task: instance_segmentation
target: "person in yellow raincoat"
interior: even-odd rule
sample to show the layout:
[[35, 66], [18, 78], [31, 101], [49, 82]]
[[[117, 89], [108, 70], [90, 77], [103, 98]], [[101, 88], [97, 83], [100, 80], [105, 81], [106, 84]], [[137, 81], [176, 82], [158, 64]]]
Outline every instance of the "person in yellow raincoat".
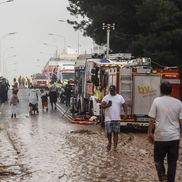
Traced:
[[56, 86], [58, 89], [61, 88], [62, 84], [60, 80], [57, 82], [56, 81]]
[[94, 93], [95, 98], [97, 102], [100, 102], [102, 99], [102, 91], [101, 87], [97, 87]]

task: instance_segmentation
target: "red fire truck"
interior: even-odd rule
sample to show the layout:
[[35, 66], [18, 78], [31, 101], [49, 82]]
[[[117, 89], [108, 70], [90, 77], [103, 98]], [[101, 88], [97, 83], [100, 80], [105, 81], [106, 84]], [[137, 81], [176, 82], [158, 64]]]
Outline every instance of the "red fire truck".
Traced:
[[167, 69], [153, 70], [151, 66], [151, 58], [140, 58], [128, 60], [115, 61], [104, 59], [94, 59], [90, 58], [86, 59], [84, 63], [76, 66], [75, 68], [76, 78], [75, 92], [77, 96], [76, 102], [77, 110], [80, 114], [90, 113], [90, 115], [94, 115], [102, 119], [102, 114], [100, 106], [101, 100], [108, 92], [108, 87], [112, 84], [116, 85], [117, 92], [123, 96], [127, 104], [129, 117], [127, 119], [123, 119], [121, 114], [121, 125], [126, 126], [133, 125], [131, 126], [141, 127], [148, 126], [149, 116], [148, 118], [148, 113], [154, 98], [160, 96], [160, 87], [161, 81], [166, 80], [172, 83], [173, 87], [173, 96], [179, 99], [180, 93], [180, 89], [179, 69], [173, 69], [169, 68]]
[[32, 76], [32, 86], [35, 88], [48, 88], [48, 78], [45, 74], [39, 73], [35, 74]]

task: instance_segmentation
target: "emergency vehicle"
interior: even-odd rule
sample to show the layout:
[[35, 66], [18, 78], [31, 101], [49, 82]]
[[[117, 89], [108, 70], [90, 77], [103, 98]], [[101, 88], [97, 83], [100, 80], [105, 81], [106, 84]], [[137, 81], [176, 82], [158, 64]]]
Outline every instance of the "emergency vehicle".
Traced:
[[58, 58], [50, 58], [47, 62], [45, 66], [44, 67], [42, 72], [46, 75], [47, 75], [49, 83], [51, 81], [52, 81], [56, 82], [57, 80], [57, 73], [59, 72], [58, 65], [59, 67], [59, 62], [62, 61]]
[[166, 67], [163, 69], [158, 69], [157, 72], [161, 74], [163, 82], [164, 81], [168, 81], [172, 84], [173, 88], [172, 92], [172, 96], [181, 100], [182, 93], [180, 92], [182, 92], [181, 85], [181, 74], [182, 74], [179, 68], [177, 67]]
[[63, 61], [59, 63], [57, 75], [57, 79], [60, 80], [61, 83], [64, 83], [65, 81], [67, 82], [71, 80], [74, 80], [75, 72], [75, 68], [74, 70], [75, 64], [74, 62], [63, 62]]
[[32, 75], [32, 84], [33, 88], [48, 88], [48, 78], [45, 74], [39, 73]]
[[155, 69], [157, 70], [152, 69], [151, 64], [151, 58], [140, 58], [124, 60], [120, 60], [112, 59], [115, 61], [104, 59], [96, 59], [88, 58], [81, 64], [75, 66], [75, 77], [76, 83], [75, 87], [76, 103], [77, 112], [80, 114], [89, 113], [90, 115], [94, 115], [102, 119], [103, 117], [102, 109], [100, 108], [101, 100], [108, 92], [108, 87], [112, 84], [116, 85], [117, 92], [123, 96], [126, 102], [128, 110], [128, 118], [124, 120], [121, 114], [121, 126], [126, 126], [143, 127], [148, 126], [149, 119], [148, 114], [150, 108], [153, 101], [156, 97], [160, 96], [160, 87], [161, 81], [168, 81], [173, 84], [173, 89], [172, 96], [180, 99], [180, 78], [179, 69], [177, 68]]

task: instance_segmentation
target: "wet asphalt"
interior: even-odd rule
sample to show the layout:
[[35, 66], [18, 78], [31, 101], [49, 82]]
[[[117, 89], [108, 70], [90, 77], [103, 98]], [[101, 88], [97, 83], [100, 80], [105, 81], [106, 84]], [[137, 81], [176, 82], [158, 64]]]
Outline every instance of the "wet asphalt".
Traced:
[[[2, 107], [0, 117], [0, 182], [112, 182], [151, 182], [158, 181], [153, 161], [153, 146], [147, 142], [146, 133], [120, 133], [119, 138], [119, 143], [117, 152], [113, 151], [107, 152], [106, 149], [107, 142], [104, 131], [99, 125], [93, 125], [89, 126], [72, 124], [60, 111], [60, 109], [51, 111], [49, 106], [49, 111], [47, 112], [41, 110], [41, 105], [39, 102], [39, 114], [34, 116], [29, 116], [28, 97], [28, 89], [22, 89], [18, 94], [20, 101], [18, 105], [17, 118], [13, 120], [10, 116], [10, 110], [8, 102]], [[180, 157], [178, 165], [176, 180], [178, 182], [182, 181], [182, 173], [180, 172], [182, 168], [182, 152], [180, 148]]]

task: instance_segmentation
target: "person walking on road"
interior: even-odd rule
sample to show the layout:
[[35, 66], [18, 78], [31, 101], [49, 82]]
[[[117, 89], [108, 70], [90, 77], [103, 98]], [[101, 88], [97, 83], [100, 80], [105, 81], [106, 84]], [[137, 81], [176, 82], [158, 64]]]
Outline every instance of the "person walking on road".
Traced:
[[32, 87], [29, 93], [28, 97], [30, 110], [29, 112], [31, 115], [34, 114], [34, 116], [36, 111], [38, 115], [39, 112], [38, 107], [38, 99], [39, 101], [38, 96], [38, 91], [34, 88]]
[[42, 106], [42, 110], [43, 112], [45, 107], [46, 111], [48, 111], [48, 94], [45, 90], [42, 89], [40, 90], [41, 94], [41, 98]]
[[116, 151], [118, 142], [118, 134], [120, 131], [121, 110], [121, 106], [122, 106], [125, 114], [125, 117], [127, 117], [127, 106], [126, 106], [124, 98], [120, 95], [116, 93], [116, 89], [115, 85], [111, 85], [109, 88], [109, 92], [111, 92], [103, 98], [101, 104], [101, 106], [104, 110], [105, 124], [105, 128], [108, 140], [107, 151], [109, 151], [111, 150], [112, 140], [112, 136], [113, 134], [114, 151]]
[[66, 102], [66, 106], [69, 107], [70, 105], [70, 100], [72, 92], [72, 88], [69, 82], [68, 83], [67, 85], [66, 83], [65, 90]]
[[11, 114], [11, 118], [14, 118], [12, 117], [16, 118], [17, 105], [19, 101], [19, 99], [17, 95], [18, 94], [12, 91], [12, 95], [10, 100]]
[[18, 83], [15, 77], [13, 80], [13, 86], [14, 86], [18, 87]]
[[21, 88], [22, 82], [22, 77], [20, 75], [18, 79], [19, 88]]
[[16, 78], [14, 78], [14, 84], [12, 85], [12, 89], [15, 94], [17, 94], [19, 90], [17, 80], [16, 82]]
[[57, 110], [57, 105], [56, 107], [57, 99], [57, 88], [54, 82], [50, 87], [49, 92], [49, 96], [52, 109], [53, 111], [53, 103], [55, 107], [55, 110]]
[[[154, 143], [154, 159], [157, 172], [158, 176], [160, 182], [174, 182], [175, 180], [176, 168], [179, 152], [180, 129], [180, 124], [182, 127], [182, 105], [181, 101], [171, 96], [172, 90], [172, 85], [168, 82], [163, 82], [160, 86], [161, 96], [154, 99], [148, 115], [151, 117], [151, 118], [148, 129], [148, 136], [149, 142]], [[164, 160], [167, 155], [167, 165], [168, 163], [167, 173], [164, 164]]]

